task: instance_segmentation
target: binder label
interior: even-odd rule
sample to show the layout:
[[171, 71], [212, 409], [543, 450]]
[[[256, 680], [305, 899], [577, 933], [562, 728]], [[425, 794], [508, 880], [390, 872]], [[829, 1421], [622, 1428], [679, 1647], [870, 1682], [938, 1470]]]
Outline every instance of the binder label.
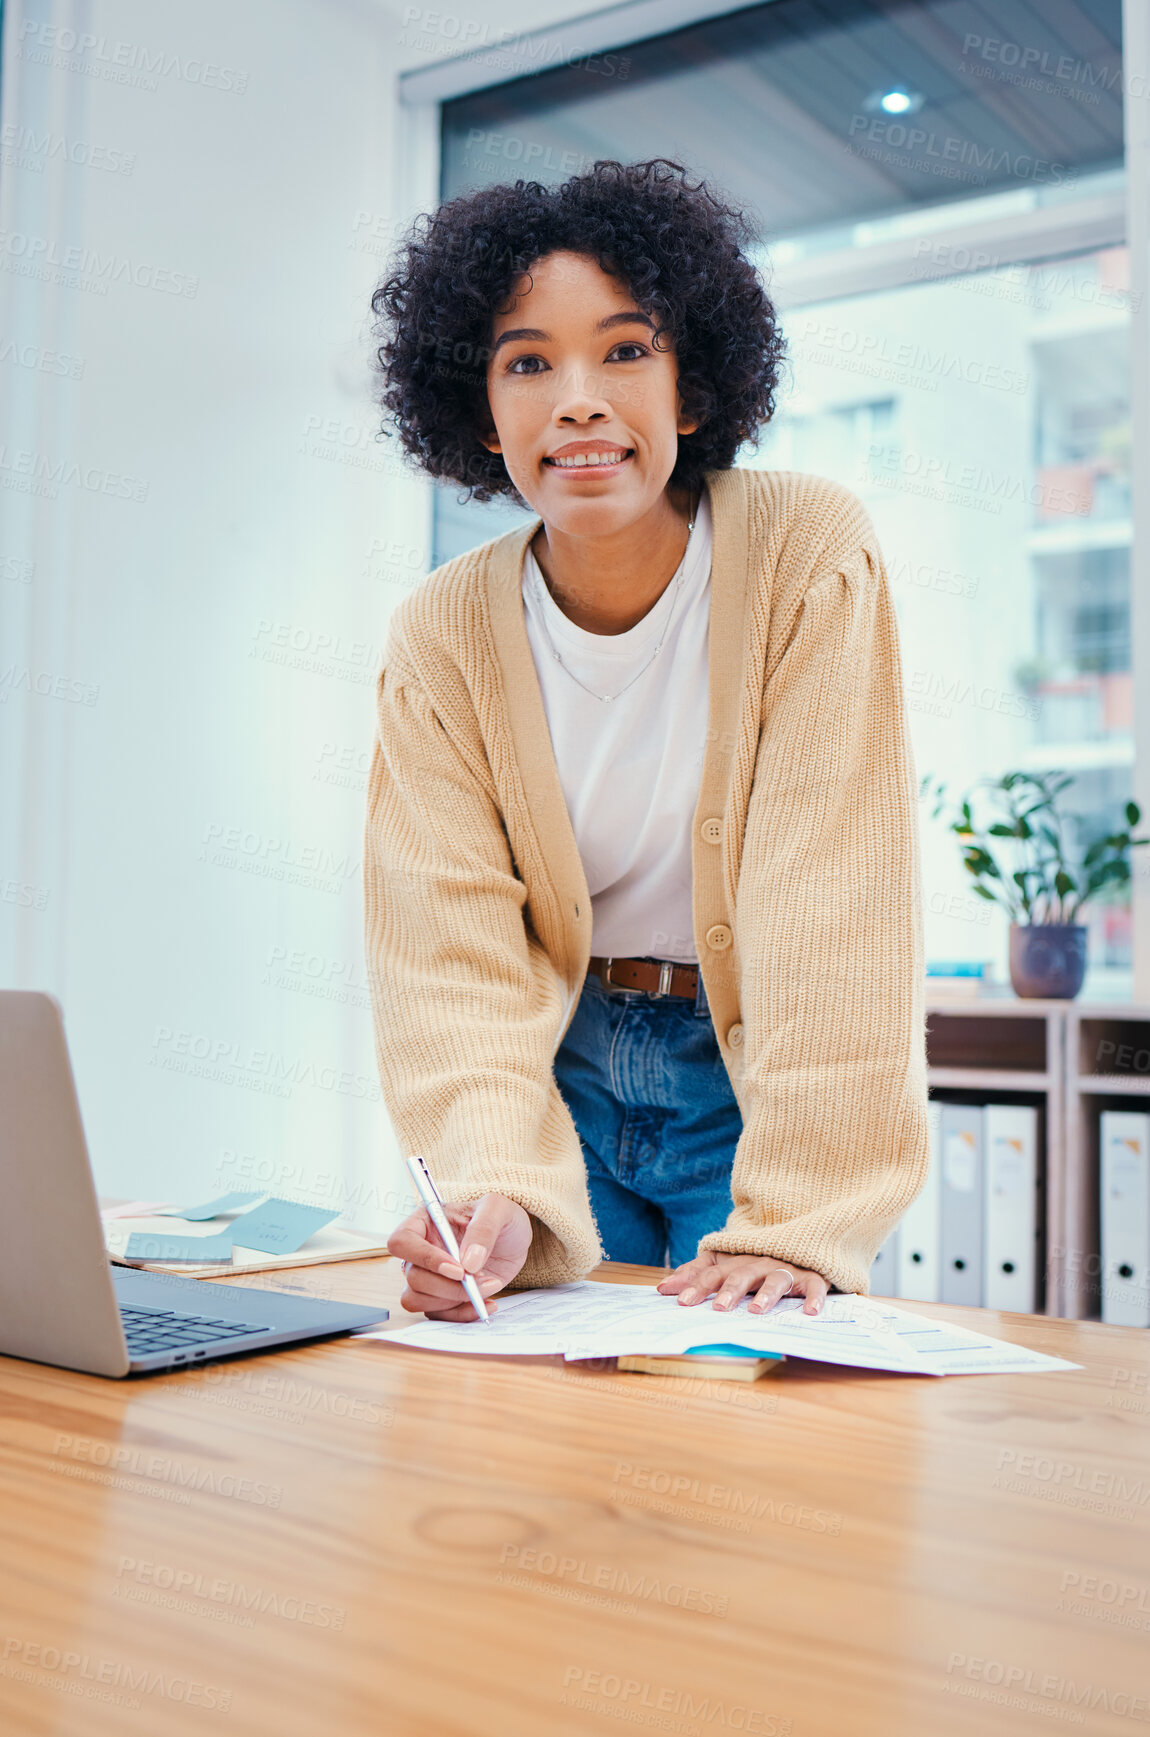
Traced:
[[992, 1141], [991, 1154], [993, 1193], [997, 1196], [1020, 1197], [1025, 1191], [1026, 1176], [1023, 1161], [1023, 1142], [1016, 1137], [998, 1136]]
[[1135, 1137], [1117, 1136], [1111, 1139], [1108, 1155], [1109, 1159], [1108, 1171], [1109, 1193], [1112, 1199], [1139, 1199], [1144, 1161], [1141, 1141]]
[[945, 1141], [943, 1165], [946, 1183], [952, 1189], [963, 1192], [973, 1192], [975, 1186], [976, 1150], [974, 1135], [966, 1130], [949, 1133]]

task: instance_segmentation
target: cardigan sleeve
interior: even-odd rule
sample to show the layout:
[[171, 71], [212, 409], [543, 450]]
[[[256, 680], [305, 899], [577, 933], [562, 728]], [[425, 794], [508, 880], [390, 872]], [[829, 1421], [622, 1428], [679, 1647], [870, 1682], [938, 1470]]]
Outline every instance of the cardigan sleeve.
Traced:
[[525, 917], [526, 888], [517, 874], [475, 717], [455, 693], [440, 710], [400, 651], [392, 647], [379, 683], [377, 732], [370, 775], [365, 843], [365, 940], [377, 1059], [384, 1101], [403, 1149], [423, 1156], [446, 1199], [465, 1203], [493, 1190], [519, 1202], [533, 1218], [533, 1243], [515, 1288], [558, 1283], [585, 1275], [600, 1259], [577, 1132], [553, 1080], [552, 1061], [564, 1012], [563, 983]]
[[815, 573], [795, 614], [794, 631], [767, 669], [760, 734], [736, 897], [734, 958], [745, 1057], [738, 1093], [744, 1121], [732, 1172], [732, 1210], [725, 1227], [702, 1238], [699, 1249], [761, 1253], [819, 1272], [841, 1291], [866, 1293], [875, 1251], [922, 1188], [928, 1164], [924, 980], [916, 778], [904, 712], [896, 622], [887, 577], [871, 531], [868, 542]]

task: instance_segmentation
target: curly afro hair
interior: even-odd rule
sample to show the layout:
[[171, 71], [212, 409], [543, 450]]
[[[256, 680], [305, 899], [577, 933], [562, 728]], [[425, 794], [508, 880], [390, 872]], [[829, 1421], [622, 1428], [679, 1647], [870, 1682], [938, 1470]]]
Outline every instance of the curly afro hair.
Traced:
[[493, 318], [525, 271], [547, 254], [561, 250], [586, 255], [627, 286], [636, 304], [655, 320], [660, 342], [675, 347], [683, 409], [701, 424], [693, 434], [681, 435], [671, 485], [696, 489], [706, 470], [730, 468], [740, 445], [753, 440], [772, 414], [784, 345], [771, 300], [740, 245], [755, 239], [750, 222], [675, 161], [662, 158], [629, 165], [606, 159], [554, 188], [522, 180], [461, 195], [415, 220], [391, 272], [373, 293], [382, 404], [406, 449], [431, 476], [461, 484], [476, 501], [518, 495], [500, 456], [485, 449], [477, 434], [490, 420], [486, 397], [486, 363], [491, 354]]

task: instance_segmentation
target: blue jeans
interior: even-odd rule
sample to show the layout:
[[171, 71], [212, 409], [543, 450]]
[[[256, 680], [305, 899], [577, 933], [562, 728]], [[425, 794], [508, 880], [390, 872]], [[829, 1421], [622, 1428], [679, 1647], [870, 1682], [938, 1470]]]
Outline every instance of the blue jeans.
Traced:
[[576, 1125], [585, 1159], [591, 1204], [607, 1259], [657, 1266], [681, 1264], [695, 1256], [700, 1237], [724, 1226], [731, 1208], [731, 1171], [742, 1118], [719, 1050], [700, 975], [697, 999], [606, 989], [596, 977], [589, 977], [554, 1062], [555, 1079]]

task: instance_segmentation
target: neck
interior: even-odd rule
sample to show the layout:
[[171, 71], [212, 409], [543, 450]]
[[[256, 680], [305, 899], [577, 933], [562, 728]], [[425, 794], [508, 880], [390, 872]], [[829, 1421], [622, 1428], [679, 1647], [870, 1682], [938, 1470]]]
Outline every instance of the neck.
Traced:
[[664, 490], [655, 506], [639, 520], [605, 537], [576, 537], [543, 524], [533, 540], [531, 547], [553, 599], [566, 616], [586, 631], [606, 635], [620, 634], [635, 626], [656, 604], [683, 561], [695, 498], [682, 493], [673, 498]]

